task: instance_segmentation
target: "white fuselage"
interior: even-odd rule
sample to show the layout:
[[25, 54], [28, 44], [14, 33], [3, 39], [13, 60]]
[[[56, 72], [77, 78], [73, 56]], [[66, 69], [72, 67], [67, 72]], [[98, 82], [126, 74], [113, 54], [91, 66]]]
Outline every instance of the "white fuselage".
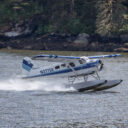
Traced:
[[81, 60], [71, 62], [70, 60], [70, 62], [66, 62], [66, 64], [63, 63], [54, 65], [55, 66], [49, 66], [45, 67], [35, 68], [34, 67], [28, 72], [24, 78], [29, 78], [44, 77], [69, 77], [83, 75], [88, 75], [96, 72], [97, 71], [98, 63], [99, 65], [99, 60], [95, 59], [91, 59], [93, 60], [85, 60], [81, 61]]

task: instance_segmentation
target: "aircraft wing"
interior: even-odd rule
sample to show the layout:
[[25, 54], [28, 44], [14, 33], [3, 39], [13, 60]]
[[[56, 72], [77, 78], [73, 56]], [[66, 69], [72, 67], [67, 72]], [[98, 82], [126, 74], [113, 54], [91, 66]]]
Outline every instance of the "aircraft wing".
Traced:
[[[52, 62], [63, 62], [61, 63], [65, 62], [79, 60], [85, 57], [83, 56], [79, 57], [75, 56], [65, 56], [57, 55], [53, 55], [41, 54], [43, 55], [38, 55], [31, 58], [34, 60], [40, 60]], [[91, 59], [105, 58], [118, 57], [121, 55], [119, 54], [113, 54], [109, 55], [105, 55], [91, 56], [85, 56], [86, 58]]]
[[104, 55], [94, 56], [88, 56], [89, 59], [96, 59], [105, 58], [118, 57], [122, 55], [119, 54], [112, 54], [108, 55]]
[[32, 60], [40, 60], [52, 62], [63, 62], [61, 63], [71, 61], [80, 60], [81, 58], [82, 57], [68, 56], [55, 55], [51, 55], [44, 54], [40, 55], [39, 55], [32, 57]]

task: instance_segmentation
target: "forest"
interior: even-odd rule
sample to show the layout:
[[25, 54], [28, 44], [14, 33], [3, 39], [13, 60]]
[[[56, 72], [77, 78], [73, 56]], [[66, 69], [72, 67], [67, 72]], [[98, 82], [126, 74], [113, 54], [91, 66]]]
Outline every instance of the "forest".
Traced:
[[128, 52], [128, 0], [1, 0], [0, 3], [0, 49], [6, 48], [9, 49], [15, 49], [50, 50], [74, 50], [79, 51], [77, 50], [84, 51], [114, 51]]
[[98, 34], [102, 36], [110, 36], [108, 37], [118, 36], [123, 33], [128, 33], [128, 1], [126, 0], [26, 0], [4, 0], [0, 1], [0, 27], [2, 30], [2, 27], [7, 25], [8, 24], [14, 24], [23, 20], [28, 20], [34, 17], [37, 17], [36, 21], [35, 19], [36, 28], [34, 32], [36, 34], [43, 34], [55, 32], [56, 33], [69, 33], [74, 34], [83, 33], [94, 34]]

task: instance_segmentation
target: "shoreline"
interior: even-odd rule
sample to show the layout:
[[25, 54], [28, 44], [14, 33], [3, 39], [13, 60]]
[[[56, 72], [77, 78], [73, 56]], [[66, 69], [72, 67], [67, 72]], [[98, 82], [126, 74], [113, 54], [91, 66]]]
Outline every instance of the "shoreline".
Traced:
[[0, 49], [10, 49], [29, 50], [34, 50], [53, 51], [86, 51], [91, 52], [89, 51], [100, 52], [128, 52], [128, 43], [127, 41], [123, 42], [118, 38], [104, 38], [93, 36], [91, 36], [85, 33], [82, 33], [77, 35], [65, 34], [59, 34], [54, 33], [50, 34], [37, 36], [35, 35], [31, 35], [23, 37], [12, 37], [10, 38], [6, 37], [0, 38]]
[[60, 55], [64, 55], [79, 56], [85, 56], [94, 55], [109, 54], [120, 54], [124, 56], [127, 56], [128, 54], [127, 52], [108, 52], [96, 51], [98, 52], [92, 51], [53, 51], [39, 50], [29, 50], [15, 49], [0, 49], [0, 53], [8, 53], [15, 54], [19, 54], [24, 56], [25, 55], [29, 56], [41, 54], [49, 54]]

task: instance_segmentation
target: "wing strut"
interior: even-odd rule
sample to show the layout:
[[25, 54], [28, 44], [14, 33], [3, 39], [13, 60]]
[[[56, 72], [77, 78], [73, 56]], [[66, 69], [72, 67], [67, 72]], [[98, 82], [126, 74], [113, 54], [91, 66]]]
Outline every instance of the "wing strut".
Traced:
[[[69, 82], [73, 83], [77, 77], [79, 79], [78, 75], [74, 68], [69, 65], [68, 66], [73, 72], [75, 76], [71, 77], [68, 77]], [[74, 79], [69, 79], [72, 78]]]

